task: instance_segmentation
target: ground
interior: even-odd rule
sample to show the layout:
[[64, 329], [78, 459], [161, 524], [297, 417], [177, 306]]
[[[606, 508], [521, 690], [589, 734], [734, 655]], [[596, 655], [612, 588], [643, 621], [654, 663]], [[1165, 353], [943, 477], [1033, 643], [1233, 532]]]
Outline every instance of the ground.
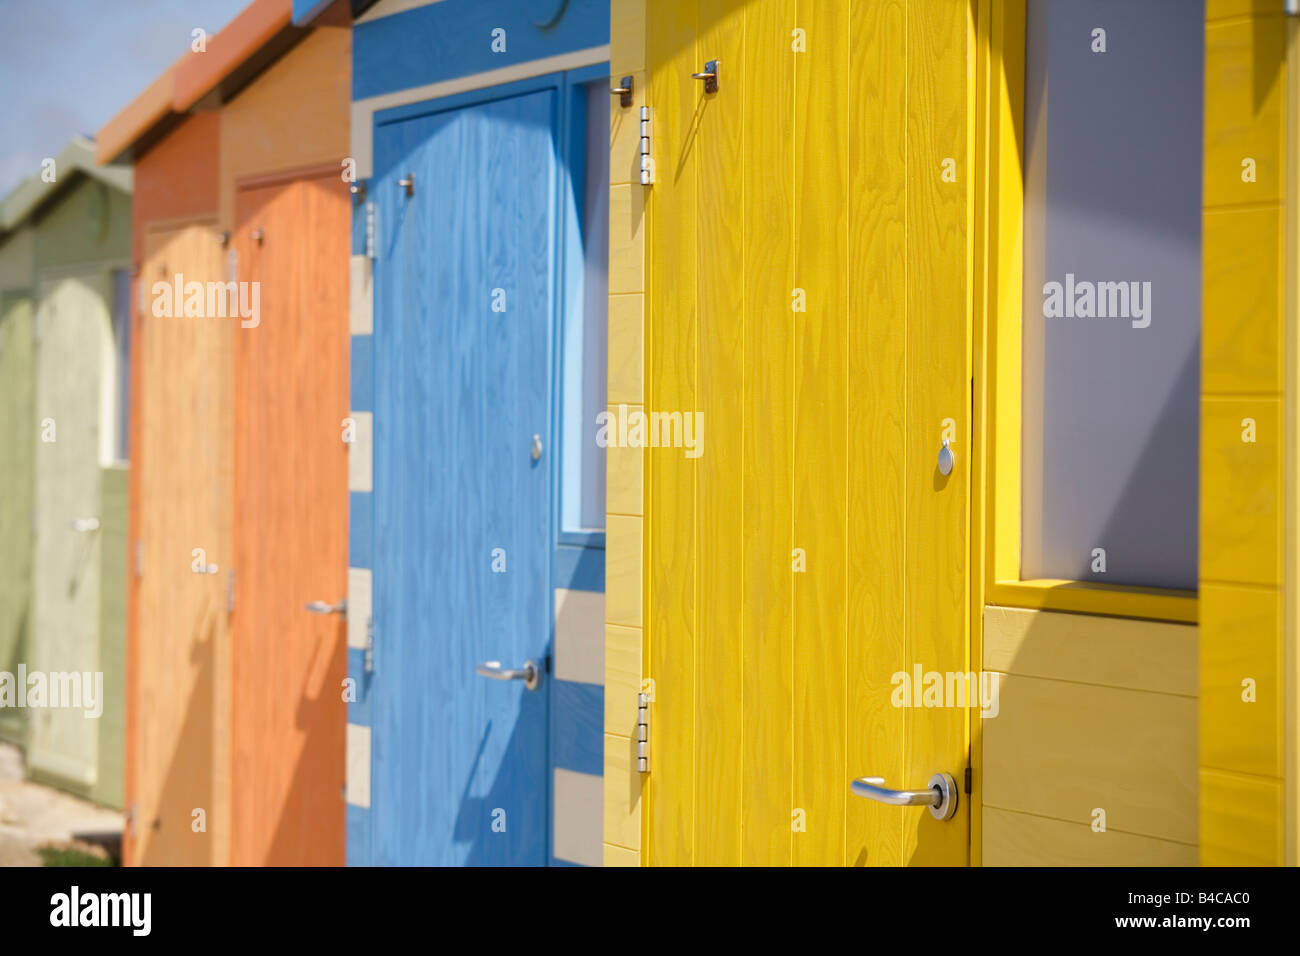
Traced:
[[[0, 866], [41, 866], [43, 861], [38, 850], [77, 851], [102, 858], [106, 855], [98, 848], [74, 839], [74, 834], [121, 831], [123, 816], [121, 812], [104, 808], [43, 785], [24, 780], [21, 752], [11, 745], [0, 742]], [[78, 858], [71, 853], [50, 854], [46, 857]]]

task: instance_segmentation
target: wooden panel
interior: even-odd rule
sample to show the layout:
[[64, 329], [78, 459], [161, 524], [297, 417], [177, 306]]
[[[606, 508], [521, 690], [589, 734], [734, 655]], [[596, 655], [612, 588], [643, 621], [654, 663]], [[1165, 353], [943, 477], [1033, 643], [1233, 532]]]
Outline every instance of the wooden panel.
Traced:
[[606, 635], [604, 677], [604, 726], [606, 734], [635, 737], [642, 668], [642, 629], [607, 624], [605, 628]]
[[1131, 834], [1114, 830], [1094, 831], [1090, 823], [1076, 823], [994, 808], [986, 808], [983, 813], [984, 866], [996, 867], [1007, 866], [1197, 866], [1197, 846]]
[[1196, 698], [1010, 675], [999, 678], [997, 716], [983, 720], [983, 806], [1024, 812], [1090, 825], [1096, 808], [1105, 810], [1107, 829], [1192, 844], [1197, 841]]
[[[1204, 200], [1206, 206], [1274, 201], [1281, 197], [1285, 137], [1281, 106], [1285, 53], [1285, 31], [1280, 20], [1240, 20], [1206, 26]], [[1242, 181], [1243, 160], [1249, 157], [1256, 161], [1255, 182]]]
[[[967, 670], [967, 503], [970, 447], [969, 340], [969, 219], [972, 174], [967, 162], [969, 136], [967, 72], [968, 27], [966, 3], [914, 0], [908, 6], [906, 90], [908, 168], [906, 189], [907, 417], [905, 485], [906, 541], [918, 546], [905, 548], [905, 660], [939, 672]], [[904, 712], [906, 749], [902, 787], [922, 786], [938, 770], [960, 775], [967, 759], [967, 714], [960, 708], [912, 709]], [[969, 829], [968, 808], [962, 805], [953, 821], [938, 821], [928, 814], [906, 815], [904, 821], [904, 859], [911, 864], [965, 862], [968, 852]], [[945, 421], [953, 424], [957, 465], [948, 477], [939, 474], [936, 463]], [[955, 182], [944, 182], [944, 166], [951, 165]]]
[[[742, 560], [743, 490], [738, 495], [734, 481], [742, 461], [742, 429], [734, 427], [743, 415], [743, 219], [735, 214], [743, 202], [742, 179], [732, 174], [741, 164], [741, 134], [746, 89], [738, 83], [724, 96], [704, 97], [698, 112], [698, 389], [695, 410], [703, 420], [703, 454], [695, 463], [697, 487], [696, 563], [701, 584], [696, 611], [699, 641], [695, 674], [696, 804], [695, 859], [715, 865], [738, 865], [741, 860], [741, 749], [743, 647], [740, 642], [743, 600], [741, 577], [734, 572]], [[728, 0], [700, 0], [700, 48], [744, 76], [744, 11]], [[658, 456], [680, 458], [685, 449], [660, 449]]]
[[[553, 163], [534, 160], [555, 155], [556, 93], [548, 88], [379, 126], [375, 146], [379, 168], [387, 171], [374, 183], [385, 268], [376, 272], [373, 610], [376, 631], [371, 706], [373, 724], [371, 826], [375, 863], [542, 864], [548, 859], [548, 712], [559, 681], [544, 681], [539, 692], [474, 676], [477, 663], [496, 659], [510, 666], [547, 654], [552, 615], [549, 457], [536, 462], [526, 453], [534, 433], [553, 448], [546, 353], [554, 314], [552, 188], [559, 174]], [[410, 197], [395, 183], [408, 169], [415, 174], [416, 192]], [[507, 313], [492, 312], [492, 288], [504, 289]], [[505, 551], [506, 573], [492, 573], [494, 548]], [[588, 739], [599, 749], [600, 721], [593, 714]]]
[[[345, 618], [310, 614], [303, 606], [314, 599], [334, 603], [345, 597], [347, 556], [347, 456], [339, 423], [349, 412], [347, 276], [350, 203], [346, 185], [330, 172], [327, 176], [239, 191], [235, 231], [240, 280], [260, 286], [260, 324], [235, 331], [235, 494], [238, 504], [234, 562], [236, 589], [231, 621], [234, 785], [231, 861], [236, 865], [342, 865], [344, 856], [344, 738], [347, 711], [339, 690], [347, 672]], [[260, 243], [250, 239], [253, 229], [263, 233]]]
[[1283, 781], [1205, 769], [1200, 770], [1200, 803], [1199, 812], [1200, 862], [1202, 866], [1279, 866], [1283, 864], [1284, 790]]
[[644, 70], [646, 63], [644, 38], [646, 33], [646, 0], [610, 0], [610, 71], [615, 78], [629, 72]]
[[640, 293], [609, 296], [609, 346], [608, 394], [610, 403], [642, 404], [644, 400], [644, 329], [643, 318], [644, 296]]
[[[848, 699], [847, 776], [878, 775], [895, 782], [903, 779], [903, 710], [891, 705], [893, 673], [910, 669], [904, 657], [905, 442], [907, 381], [905, 344], [907, 323], [905, 237], [906, 113], [897, 106], [904, 101], [906, 3], [853, 3], [850, 27], [854, 111], [849, 131], [850, 211], [848, 294], [848, 437], [845, 445], [848, 473]], [[899, 865], [902, 861], [903, 816], [893, 807], [853, 798], [846, 805], [847, 864]]]
[[[655, 224], [647, 238], [649, 279], [646, 306], [653, 323], [648, 339], [649, 363], [646, 400], [649, 411], [694, 411], [697, 407], [697, 189], [699, 185], [698, 141], [694, 135], [703, 96], [702, 83], [689, 77], [702, 63], [697, 45], [698, 3], [691, 0], [656, 5], [656, 16], [648, 23], [647, 58], [651, 65], [650, 100], [655, 106], [657, 182], [648, 193], [646, 212]], [[647, 581], [646, 610], [648, 674], [654, 681], [652, 760], [654, 767], [649, 786], [650, 839], [645, 860], [649, 865], [688, 865], [694, 862], [696, 743], [694, 736], [695, 657], [697, 652], [695, 532], [696, 465], [677, 449], [656, 449], [648, 453]], [[615, 261], [639, 262], [634, 250], [621, 248], [615, 214], [619, 189], [636, 190], [627, 201], [637, 209], [643, 190], [636, 186], [611, 189], [610, 292], [616, 289]], [[611, 566], [607, 572], [612, 599], [617, 584]], [[609, 621], [617, 623], [610, 599]], [[709, 422], [710, 433], [720, 424]]]
[[205, 111], [186, 117], [162, 140], [135, 160], [132, 206], [134, 228], [132, 250], [132, 260], [139, 264], [146, 253], [145, 240], [147, 226], [161, 220], [181, 220], [210, 215], [217, 208], [219, 195], [220, 112]]
[[[99, 672], [100, 535], [72, 528], [77, 519], [100, 517], [100, 426], [101, 376], [113, 345], [108, 301], [112, 295], [108, 274], [96, 271], [44, 277], [39, 285], [36, 327], [35, 415], [42, 433], [36, 445], [32, 617], [29, 668], [38, 672]], [[40, 774], [84, 789], [94, 785], [97, 773], [97, 725], [78, 709], [47, 708], [30, 712], [29, 767]]]
[[[5, 466], [0, 471], [0, 670], [16, 674], [18, 665], [27, 661], [31, 608], [32, 513], [34, 490], [34, 457], [38, 440], [37, 419], [34, 414], [34, 377], [35, 371], [32, 302], [25, 294], [9, 293], [0, 298], [0, 407], [6, 411], [0, 417], [0, 447], [5, 449]], [[14, 708], [0, 708], [0, 738], [16, 743], [25, 743], [26, 715]]]
[[104, 711], [99, 719], [97, 747], [98, 769], [96, 788], [91, 798], [112, 807], [124, 807], [126, 631], [126, 613], [128, 578], [128, 469], [117, 465], [101, 469], [100, 490], [100, 554], [99, 665], [104, 674]]
[[323, 164], [333, 167], [336, 181], [342, 184], [342, 159], [349, 154], [351, 30], [345, 27], [318, 27], [237, 95], [221, 110], [221, 192], [220, 221], [227, 227], [236, 220], [236, 182], [249, 176]]
[[[152, 315], [151, 284], [181, 274], [188, 283], [223, 280], [223, 256], [210, 221], [149, 232], [141, 276], [144, 311], [133, 340], [133, 363], [139, 371], [133, 382], [133, 518], [136, 576], [131, 625], [128, 799], [137, 804], [136, 827], [128, 836], [129, 861], [149, 865], [223, 864], [229, 860], [229, 657], [226, 582], [231, 562], [232, 458], [231, 411], [231, 356], [234, 325], [230, 319]], [[196, 547], [219, 573], [194, 573]], [[195, 809], [206, 812], [206, 829], [199, 832]]]
[[831, 40], [848, 35], [847, 3], [811, 4], [799, 9], [799, 24], [812, 39], [813, 53], [794, 57], [794, 284], [806, 294], [807, 313], [795, 313], [793, 543], [807, 554], [807, 571], [793, 575], [794, 805], [806, 812], [806, 832], [795, 833], [792, 859], [798, 864], [843, 865], [844, 817], [848, 775], [845, 764], [847, 640], [845, 614], [846, 495], [845, 474], [847, 358], [847, 156], [848, 122], [843, 84], [849, 74], [847, 44]]
[[633, 516], [608, 515], [606, 525], [606, 620], [610, 623], [639, 628], [642, 624], [642, 593], [639, 585], [642, 577], [642, 518]]
[[[790, 52], [790, 26], [796, 21], [794, 0], [772, 0], [747, 5], [745, 18], [743, 152], [745, 186], [743, 200], [745, 301], [743, 443], [739, 490], [745, 504], [740, 572], [744, 582], [744, 611], [739, 638], [743, 655], [742, 714], [742, 861], [747, 864], [782, 866], [792, 861], [793, 652], [792, 487], [794, 465], [792, 407], [794, 324], [791, 295], [794, 285], [792, 143], [794, 58]], [[713, 421], [707, 429], [734, 428], [734, 424]]]
[[[1219, 585], [1206, 582], [1201, 589], [1203, 632], [1200, 657], [1200, 766], [1280, 778], [1283, 774], [1284, 707], [1282, 673], [1282, 595], [1274, 589]], [[1253, 682], [1253, 699], [1246, 700], [1245, 680]]]
[[1203, 222], [1202, 388], [1205, 393], [1281, 392], [1283, 344], [1281, 306], [1281, 277], [1282, 221], [1280, 212], [1275, 206], [1204, 213]]
[[[608, 515], [639, 516], [643, 511], [643, 483], [645, 450], [637, 447], [611, 445], [606, 448], [606, 506]], [[638, 597], [640, 592], [640, 560], [636, 559], [636, 574], [629, 573], [623, 583], [634, 588]], [[620, 551], [620, 559], [639, 552], [640, 540], [638, 531], [632, 540], [625, 540], [630, 550]], [[639, 405], [624, 406], [628, 415], [643, 414], [643, 407]], [[630, 602], [621, 594], [617, 603], [626, 608]], [[620, 413], [618, 407], [610, 407], [611, 420]], [[618, 564], [619, 558], [615, 558], [613, 563]], [[620, 612], [626, 617], [629, 611]]]
[[[609, 205], [610, 224], [609, 228], [610, 268], [608, 279], [609, 295], [642, 292], [644, 285], [642, 261], [644, 245], [645, 188], [638, 184], [617, 184], [611, 186]], [[657, 109], [655, 118], [656, 128], [667, 120]]]
[[604, 841], [635, 850], [641, 849], [641, 803], [643, 775], [637, 772], [637, 743], [632, 737], [606, 734], [604, 738]]
[[1281, 507], [1281, 457], [1282, 423], [1280, 402], [1276, 397], [1238, 398], [1204, 397], [1201, 408], [1201, 433], [1200, 580], [1278, 585], [1281, 572], [1281, 540], [1279, 530]]
[[990, 671], [1131, 689], [1195, 696], [1198, 692], [1197, 628], [1189, 626], [1111, 617], [1033, 611], [1021, 608], [987, 606], [984, 611], [983, 668]]

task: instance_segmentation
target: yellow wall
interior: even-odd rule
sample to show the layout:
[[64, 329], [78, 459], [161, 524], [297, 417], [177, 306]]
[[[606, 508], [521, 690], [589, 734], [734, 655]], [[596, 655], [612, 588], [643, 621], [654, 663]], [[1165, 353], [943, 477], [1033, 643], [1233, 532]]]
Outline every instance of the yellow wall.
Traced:
[[[640, 865], [642, 838], [642, 776], [637, 771], [634, 737], [642, 669], [643, 627], [643, 453], [639, 450], [609, 447], [607, 453], [606, 598], [604, 813], [604, 865]], [[639, 184], [639, 110], [646, 100], [645, 40], [646, 0], [611, 0], [610, 72], [614, 81], [630, 73], [634, 78], [634, 105], [623, 109], [617, 97], [611, 97], [610, 136], [610, 261], [609, 280], [608, 397], [612, 406], [627, 404], [632, 411], [644, 408], [645, 333], [644, 312], [645, 187]]]
[[[1200, 862], [1206, 865], [1279, 864], [1284, 860], [1284, 699], [1283, 663], [1284, 443], [1284, 266], [1286, 27], [1280, 3], [1210, 0], [1206, 30], [1204, 195], [1200, 595], [1201, 601], [1199, 791]], [[1243, 160], [1255, 160], [1256, 181], [1243, 181]], [[1243, 701], [1246, 680], [1254, 682], [1255, 702]], [[1246, 440], [1252, 421], [1256, 440]]]

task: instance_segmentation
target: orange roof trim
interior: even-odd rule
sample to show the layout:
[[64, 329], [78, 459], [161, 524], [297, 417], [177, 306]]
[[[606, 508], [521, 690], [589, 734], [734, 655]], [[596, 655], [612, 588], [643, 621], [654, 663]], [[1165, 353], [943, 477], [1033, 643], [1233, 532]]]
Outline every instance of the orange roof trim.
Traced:
[[292, 0], [254, 0], [220, 32], [208, 38], [204, 52], [187, 52], [101, 129], [96, 137], [96, 163], [105, 164], [128, 159], [131, 150], [146, 140], [171, 118], [189, 111], [202, 99], [246, 67], [256, 68], [258, 64], [249, 64], [260, 54], [274, 56], [277, 49], [268, 49], [288, 33], [297, 33], [292, 24]]
[[208, 39], [205, 53], [190, 53], [176, 65], [172, 108], [179, 113], [187, 111], [275, 38], [280, 31], [292, 25], [292, 0], [254, 0], [221, 31]]

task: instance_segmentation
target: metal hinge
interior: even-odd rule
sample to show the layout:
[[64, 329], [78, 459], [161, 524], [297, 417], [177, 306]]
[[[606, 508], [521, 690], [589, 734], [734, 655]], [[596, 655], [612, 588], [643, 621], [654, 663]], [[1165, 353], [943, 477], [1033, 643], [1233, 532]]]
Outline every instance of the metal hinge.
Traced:
[[232, 568], [228, 570], [227, 595], [227, 612], [233, 612], [235, 607], [235, 587], [236, 583], [235, 576], [235, 570]]
[[138, 804], [136, 801], [132, 801], [126, 809], [124, 816], [125, 828], [135, 833], [135, 827]]
[[373, 672], [374, 625], [373, 616], [367, 616], [366, 627], [366, 635], [364, 657], [364, 672], [368, 674]]
[[649, 759], [650, 701], [648, 694], [638, 694], [637, 739], [638, 773], [649, 773]]
[[643, 105], [640, 110], [640, 181], [642, 185], [650, 185], [654, 183], [654, 167], [652, 155], [651, 130], [651, 108]]
[[134, 555], [134, 576], [141, 577], [143, 573], [143, 544], [142, 539], [135, 540]]
[[1300, 16], [1300, 0], [1285, 0], [1284, 9], [1286, 14], [1292, 16]]
[[375, 248], [376, 220], [376, 208], [374, 202], [366, 202], [365, 207], [366, 222], [365, 227], [365, 255], [373, 261], [376, 257]]
[[972, 794], [972, 777], [973, 773], [972, 768], [968, 766], [965, 768], [964, 775], [964, 793], [968, 795]]

